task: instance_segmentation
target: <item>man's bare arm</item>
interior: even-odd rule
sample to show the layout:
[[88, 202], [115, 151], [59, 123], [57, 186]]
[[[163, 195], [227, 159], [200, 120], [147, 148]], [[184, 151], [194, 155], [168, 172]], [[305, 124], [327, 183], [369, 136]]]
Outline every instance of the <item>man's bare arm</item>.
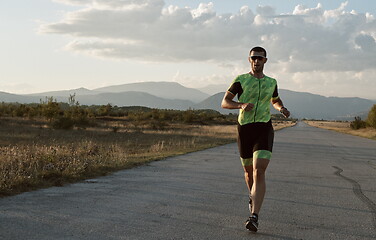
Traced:
[[221, 105], [222, 108], [231, 109], [242, 109], [246, 111], [249, 111], [253, 109], [254, 105], [255, 104], [249, 103], [245, 103], [237, 102], [233, 101], [233, 99], [235, 96], [235, 95], [228, 91], [225, 94], [223, 99]]
[[281, 99], [279, 98], [278, 98], [274, 100], [271, 100], [271, 102], [274, 108], [280, 112], [287, 118], [290, 116], [290, 112], [285, 108]]

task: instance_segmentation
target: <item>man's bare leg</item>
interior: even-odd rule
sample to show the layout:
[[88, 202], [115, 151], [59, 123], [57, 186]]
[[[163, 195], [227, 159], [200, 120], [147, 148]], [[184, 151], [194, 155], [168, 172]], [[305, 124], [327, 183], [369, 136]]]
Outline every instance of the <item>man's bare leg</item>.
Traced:
[[[248, 188], [249, 193], [249, 197], [251, 198], [251, 192], [254, 180], [253, 179], [253, 166], [251, 165], [249, 166], [243, 166], [244, 170], [244, 175], [246, 184]], [[251, 199], [250, 198], [249, 204], [249, 210], [252, 215], [252, 208]]]
[[264, 198], [266, 190], [265, 173], [267, 168], [270, 161], [271, 160], [267, 159], [257, 158], [259, 159], [254, 159], [253, 164], [253, 184], [251, 190], [251, 196], [253, 203], [252, 213], [259, 214]]
[[[268, 165], [270, 161], [269, 159], [258, 158], [253, 160], [253, 166], [248, 166], [244, 167], [245, 172], [245, 176], [246, 182], [250, 192], [252, 203], [250, 206], [251, 215], [245, 224], [246, 228], [251, 231], [257, 232], [258, 228], [258, 215], [260, 211], [264, 198], [266, 190], [265, 176], [265, 172]], [[253, 179], [253, 181], [249, 179], [252, 175]], [[252, 170], [252, 174], [251, 173]]]
[[244, 173], [245, 181], [249, 191], [249, 193], [251, 193], [253, 182], [253, 166], [251, 165], [249, 166], [243, 166], [244, 170]]

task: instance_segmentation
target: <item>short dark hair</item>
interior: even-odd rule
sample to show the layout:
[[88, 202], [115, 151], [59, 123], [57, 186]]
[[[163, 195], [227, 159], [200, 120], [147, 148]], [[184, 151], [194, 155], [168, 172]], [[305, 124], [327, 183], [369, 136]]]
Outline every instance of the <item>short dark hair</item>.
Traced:
[[255, 46], [257, 47], [253, 47], [250, 51], [250, 55], [252, 51], [257, 52], [263, 52], [266, 58], [267, 56], [267, 54], [265, 49], [259, 46]]

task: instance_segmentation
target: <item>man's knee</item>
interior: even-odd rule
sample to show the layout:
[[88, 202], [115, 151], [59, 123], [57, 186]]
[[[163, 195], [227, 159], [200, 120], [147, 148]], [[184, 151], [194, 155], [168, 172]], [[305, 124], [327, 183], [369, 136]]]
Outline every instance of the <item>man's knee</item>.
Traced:
[[257, 179], [263, 179], [265, 176], [265, 171], [267, 170], [263, 169], [259, 169], [255, 168], [253, 171], [253, 177]]
[[254, 177], [259, 178], [263, 178], [265, 175], [266, 170], [268, 166], [270, 160], [268, 159], [256, 159], [254, 163], [253, 169], [253, 173]]
[[253, 169], [256, 169], [261, 171], [265, 171], [267, 168], [270, 161], [269, 159], [259, 158], [255, 159], [254, 160], [253, 165]]

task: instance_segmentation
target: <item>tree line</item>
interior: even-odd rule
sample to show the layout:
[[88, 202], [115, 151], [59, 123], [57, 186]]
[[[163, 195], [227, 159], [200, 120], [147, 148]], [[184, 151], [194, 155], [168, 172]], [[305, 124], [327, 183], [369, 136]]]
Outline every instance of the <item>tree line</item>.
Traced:
[[58, 102], [52, 97], [47, 97], [39, 103], [22, 104], [18, 103], [0, 103], [0, 117], [20, 117], [32, 119], [41, 118], [47, 120], [51, 127], [57, 129], [71, 129], [75, 127], [84, 128], [91, 126], [95, 126], [97, 119], [102, 119], [120, 117], [128, 121], [138, 122], [147, 121], [164, 122], [162, 121], [189, 123], [218, 124], [233, 124], [237, 115], [224, 115], [214, 110], [207, 109], [205, 110], [197, 110], [189, 109], [184, 111], [167, 109], [154, 109], [140, 106], [122, 107], [114, 106], [110, 104], [104, 105], [81, 105], [75, 99], [75, 95], [71, 95], [67, 103], [62, 102]]
[[[209, 109], [197, 110], [191, 109], [185, 110], [157, 109], [139, 106], [134, 106], [120, 107], [109, 104], [105, 105], [80, 105], [74, 94], [69, 97], [68, 102], [58, 102], [52, 97], [47, 97], [39, 103], [19, 104], [21, 103], [0, 103], [0, 117], [19, 117], [32, 119], [39, 118], [47, 120], [50, 126], [55, 129], [71, 129], [75, 127], [84, 128], [91, 126], [96, 126], [96, 119], [117, 118], [122, 118], [125, 120], [135, 122], [152, 121], [158, 125], [167, 122], [176, 122], [194, 124], [232, 124], [236, 123], [237, 114], [232, 114], [226, 115], [222, 114], [217, 111]], [[280, 121], [287, 120], [280, 114], [272, 115], [272, 119]]]

